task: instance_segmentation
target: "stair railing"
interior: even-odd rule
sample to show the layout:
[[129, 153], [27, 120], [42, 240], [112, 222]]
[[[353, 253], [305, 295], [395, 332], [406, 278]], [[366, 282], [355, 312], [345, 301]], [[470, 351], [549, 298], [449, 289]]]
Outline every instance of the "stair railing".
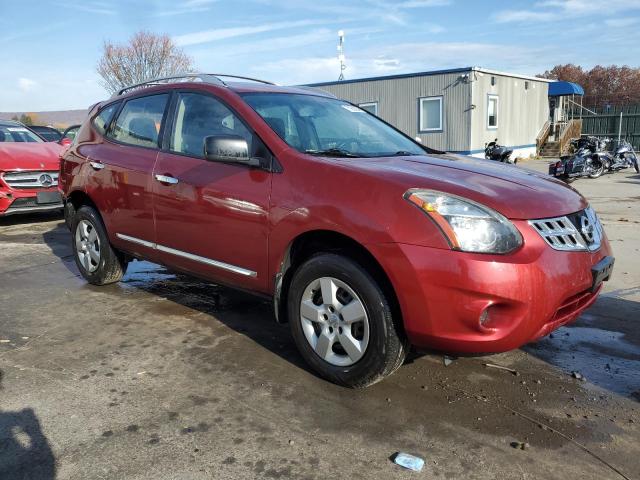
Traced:
[[550, 121], [546, 121], [536, 138], [536, 154], [539, 156], [541, 152], [542, 148], [545, 144], [550, 134], [551, 129], [551, 125]]
[[571, 119], [564, 126], [560, 133], [558, 142], [559, 144], [559, 152], [561, 156], [567, 154], [569, 145], [572, 138], [578, 138], [581, 136], [582, 128], [582, 119]]

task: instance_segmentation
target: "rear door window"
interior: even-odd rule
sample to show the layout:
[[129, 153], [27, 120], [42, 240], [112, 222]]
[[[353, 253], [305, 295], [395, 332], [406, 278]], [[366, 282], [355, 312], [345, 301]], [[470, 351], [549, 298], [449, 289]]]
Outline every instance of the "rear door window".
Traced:
[[118, 116], [108, 133], [108, 137], [120, 142], [137, 146], [157, 148], [160, 129], [162, 124], [162, 120], [169, 96], [168, 94], [160, 94], [150, 96], [137, 98], [127, 101]]

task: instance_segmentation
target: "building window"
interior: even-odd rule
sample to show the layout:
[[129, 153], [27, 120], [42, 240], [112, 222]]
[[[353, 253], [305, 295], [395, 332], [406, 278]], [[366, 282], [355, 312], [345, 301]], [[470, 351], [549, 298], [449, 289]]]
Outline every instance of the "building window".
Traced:
[[359, 107], [364, 110], [372, 114], [377, 116], [378, 112], [378, 102], [366, 102], [368, 103], [364, 103], [358, 104]]
[[526, 81], [524, 83], [525, 90], [528, 90], [529, 88], [529, 83], [530, 82]]
[[496, 82], [495, 76], [492, 76], [491, 79], [491, 86], [495, 86]]
[[443, 131], [443, 98], [439, 96], [437, 97], [427, 97], [419, 99], [419, 128], [420, 132], [426, 132]]
[[491, 129], [498, 128], [498, 117], [499, 103], [499, 99], [497, 95], [488, 95], [487, 112], [487, 127]]

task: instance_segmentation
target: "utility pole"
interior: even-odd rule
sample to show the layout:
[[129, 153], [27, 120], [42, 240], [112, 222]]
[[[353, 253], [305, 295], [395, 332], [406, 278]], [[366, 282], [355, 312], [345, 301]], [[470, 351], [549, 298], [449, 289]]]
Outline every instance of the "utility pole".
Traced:
[[345, 35], [343, 30], [338, 31], [338, 39], [339, 39], [337, 48], [338, 52], [338, 59], [340, 63], [340, 73], [338, 78], [339, 82], [344, 80], [344, 71], [347, 67], [345, 63], [344, 46], [344, 41]]

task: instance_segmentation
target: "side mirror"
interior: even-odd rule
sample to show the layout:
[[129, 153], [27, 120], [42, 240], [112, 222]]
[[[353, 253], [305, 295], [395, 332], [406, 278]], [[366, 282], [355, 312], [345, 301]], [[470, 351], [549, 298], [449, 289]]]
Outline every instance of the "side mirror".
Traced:
[[248, 142], [243, 137], [235, 135], [215, 135], [205, 137], [204, 142], [204, 152], [206, 160], [218, 162], [238, 163], [258, 168], [261, 164], [260, 159], [250, 157]]
[[64, 137], [58, 141], [59, 144], [63, 146], [68, 146], [72, 144], [72, 140], [67, 137]]

